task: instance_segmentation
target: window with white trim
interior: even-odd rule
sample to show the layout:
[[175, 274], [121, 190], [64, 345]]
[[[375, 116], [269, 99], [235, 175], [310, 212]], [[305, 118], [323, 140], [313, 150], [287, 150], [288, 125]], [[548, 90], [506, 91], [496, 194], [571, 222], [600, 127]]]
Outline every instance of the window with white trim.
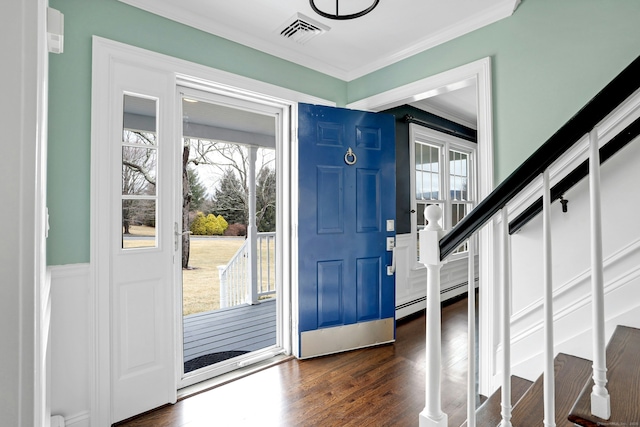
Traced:
[[[411, 179], [412, 207], [412, 233], [414, 237], [416, 262], [419, 254], [418, 231], [426, 226], [424, 212], [427, 206], [434, 204], [440, 206], [443, 211], [443, 228], [448, 231], [459, 222], [473, 207], [476, 201], [476, 180], [477, 144], [415, 124], [410, 124], [410, 158], [412, 170]], [[467, 244], [466, 242], [454, 251], [451, 258], [461, 258], [467, 255]]]

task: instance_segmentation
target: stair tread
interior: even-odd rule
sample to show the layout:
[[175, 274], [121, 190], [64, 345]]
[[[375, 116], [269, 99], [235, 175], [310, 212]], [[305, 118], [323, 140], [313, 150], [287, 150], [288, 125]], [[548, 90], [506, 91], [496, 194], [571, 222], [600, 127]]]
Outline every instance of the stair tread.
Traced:
[[[554, 360], [555, 382], [555, 417], [556, 426], [574, 427], [567, 418], [572, 406], [582, 389], [584, 384], [591, 375], [592, 367], [591, 361], [562, 353], [559, 353]], [[512, 425], [520, 427], [537, 426], [542, 425], [544, 416], [543, 383], [543, 375], [541, 375], [514, 407], [512, 413]]]
[[[501, 420], [501, 386], [476, 410], [476, 425], [481, 426], [497, 426]], [[511, 399], [512, 403], [517, 402], [531, 386], [534, 382], [515, 376], [511, 376]], [[461, 427], [467, 427], [467, 422], [466, 421]]]
[[607, 346], [606, 356], [608, 381], [607, 386], [610, 395], [611, 407], [611, 417], [606, 421], [592, 415], [590, 409], [590, 396], [593, 385], [593, 379], [588, 379], [569, 416], [569, 420], [576, 424], [585, 426], [610, 425], [640, 425], [640, 329], [623, 326], [618, 326]]

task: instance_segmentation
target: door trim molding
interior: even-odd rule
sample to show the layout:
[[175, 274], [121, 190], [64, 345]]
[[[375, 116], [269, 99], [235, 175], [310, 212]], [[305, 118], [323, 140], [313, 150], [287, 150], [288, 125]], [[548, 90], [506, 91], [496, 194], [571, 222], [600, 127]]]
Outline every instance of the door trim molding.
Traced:
[[[98, 143], [101, 135], [108, 134], [108, 126], [102, 118], [109, 116], [111, 73], [114, 61], [136, 64], [152, 69], [171, 73], [175, 80], [188, 80], [208, 86], [215, 85], [236, 96], [249, 93], [254, 97], [270, 98], [284, 106], [288, 106], [282, 131], [282, 140], [290, 142], [282, 162], [288, 162], [290, 169], [282, 181], [285, 207], [296, 203], [297, 181], [294, 177], [297, 139], [297, 101], [325, 105], [336, 105], [331, 101], [227, 72], [103, 38], [94, 35], [93, 40], [92, 76], [91, 133], [90, 243], [90, 312], [91, 348], [93, 352], [90, 369], [93, 374], [90, 378], [91, 425], [111, 425], [110, 294], [109, 284], [111, 280], [109, 247], [102, 244], [109, 235], [109, 222], [103, 219], [108, 211], [108, 183], [104, 175], [110, 170], [108, 157], [103, 154], [106, 148]], [[293, 274], [296, 245], [292, 234], [296, 219], [294, 210], [290, 209], [283, 213], [283, 241], [288, 242], [283, 255], [283, 283], [291, 283], [287, 290], [295, 297], [297, 275]], [[283, 304], [283, 310], [290, 314], [292, 304]], [[283, 342], [291, 342], [291, 337], [283, 337]], [[294, 298], [291, 303], [296, 306]]]
[[[478, 190], [478, 200], [483, 200], [494, 188], [494, 170], [491, 57], [481, 59], [435, 75], [347, 104], [348, 108], [379, 111], [417, 100], [431, 97], [476, 83], [477, 93]], [[490, 396], [493, 386], [491, 382], [495, 356], [494, 350], [500, 337], [493, 333], [491, 313], [498, 297], [491, 285], [494, 281], [494, 265], [490, 256], [495, 245], [493, 232], [494, 222], [490, 220], [481, 231], [479, 240], [480, 290], [482, 294], [479, 317], [480, 325], [480, 393]]]

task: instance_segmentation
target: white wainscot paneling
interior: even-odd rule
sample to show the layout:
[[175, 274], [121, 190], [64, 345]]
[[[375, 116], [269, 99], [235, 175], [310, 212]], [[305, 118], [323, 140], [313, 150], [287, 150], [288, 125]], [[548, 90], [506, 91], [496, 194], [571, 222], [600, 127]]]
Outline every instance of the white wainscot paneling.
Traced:
[[[396, 239], [396, 318], [399, 319], [426, 308], [426, 287], [427, 273], [425, 268], [417, 264], [412, 246], [414, 237], [410, 234], [397, 234]], [[467, 258], [447, 262], [441, 270], [441, 302], [467, 292]], [[478, 272], [478, 260], [476, 256], [476, 280]]]
[[90, 269], [88, 264], [69, 265], [49, 267], [51, 279], [51, 414], [64, 416], [66, 427], [90, 427], [90, 383], [91, 347], [89, 330], [90, 326]]
[[[601, 170], [605, 299], [605, 312], [607, 340], [617, 324], [640, 327], [640, 222], [637, 218], [639, 199], [628, 196], [633, 183], [640, 182], [640, 169], [634, 164], [640, 156], [640, 145], [636, 140], [603, 165]], [[555, 351], [591, 359], [591, 292], [588, 182], [584, 180], [564, 195], [569, 202], [567, 213], [562, 213], [560, 203], [553, 203], [551, 217], [553, 262]], [[513, 374], [530, 379], [536, 378], [542, 370], [542, 345], [543, 341], [542, 320], [542, 229], [540, 215], [512, 237], [512, 274], [513, 292], [512, 347]], [[531, 349], [541, 349], [537, 353]]]

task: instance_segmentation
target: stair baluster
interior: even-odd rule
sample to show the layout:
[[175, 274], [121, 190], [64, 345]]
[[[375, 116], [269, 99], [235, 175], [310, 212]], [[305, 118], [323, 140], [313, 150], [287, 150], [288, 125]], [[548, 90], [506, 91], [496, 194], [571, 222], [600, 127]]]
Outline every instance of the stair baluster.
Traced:
[[606, 373], [606, 355], [604, 323], [604, 288], [603, 269], [602, 236], [600, 176], [600, 158], [597, 128], [593, 128], [589, 134], [590, 151], [589, 164], [589, 173], [591, 228], [592, 311], [593, 333], [593, 376], [594, 384], [591, 395], [591, 410], [593, 415], [606, 420], [610, 418], [610, 397], [606, 387], [607, 380]]
[[502, 216], [502, 251], [501, 255], [502, 261], [502, 280], [501, 282], [502, 288], [501, 321], [503, 352], [502, 366], [503, 370], [502, 383], [502, 416], [501, 427], [511, 427], [512, 406], [511, 401], [511, 335], [510, 331], [511, 317], [511, 299], [510, 266], [511, 259], [510, 248], [510, 236], [508, 230], [508, 216], [506, 207], [501, 210]]
[[476, 427], [476, 355], [476, 329], [475, 286], [475, 237], [473, 234], [468, 240], [468, 289], [467, 293], [468, 297], [468, 369], [467, 394], [467, 427]]
[[549, 174], [548, 169], [542, 173], [543, 189], [543, 270], [544, 304], [544, 425], [548, 427], [555, 427], [555, 399], [554, 344], [553, 321], [553, 298], [552, 265], [551, 224], [550, 208], [551, 202], [549, 178]]

